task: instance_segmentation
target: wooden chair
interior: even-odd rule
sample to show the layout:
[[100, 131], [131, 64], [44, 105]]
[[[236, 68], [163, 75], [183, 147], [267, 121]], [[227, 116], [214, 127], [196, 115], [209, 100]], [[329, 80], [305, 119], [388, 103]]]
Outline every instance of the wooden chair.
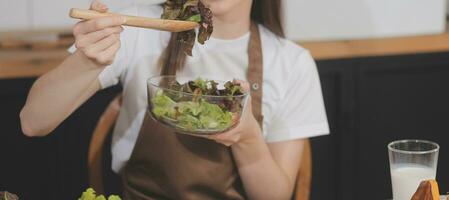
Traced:
[[98, 194], [104, 194], [103, 181], [103, 148], [105, 140], [112, 129], [117, 119], [120, 108], [121, 106], [122, 98], [121, 94], [113, 99], [104, 112], [101, 116], [94, 130], [90, 143], [88, 153], [88, 174], [89, 186], [93, 188]]
[[[105, 139], [112, 129], [117, 119], [121, 104], [122, 97], [120, 94], [110, 103], [100, 118], [93, 133], [88, 152], [88, 171], [89, 185], [99, 194], [104, 194], [103, 181], [103, 168], [102, 163], [103, 159], [103, 148]], [[301, 165], [298, 174], [295, 191], [294, 200], [308, 200], [310, 195], [312, 171], [311, 148], [309, 140], [305, 142]]]
[[311, 189], [312, 173], [312, 152], [310, 142], [308, 138], [304, 143], [304, 148], [299, 171], [297, 177], [295, 192], [294, 197], [295, 200], [309, 200], [310, 196]]

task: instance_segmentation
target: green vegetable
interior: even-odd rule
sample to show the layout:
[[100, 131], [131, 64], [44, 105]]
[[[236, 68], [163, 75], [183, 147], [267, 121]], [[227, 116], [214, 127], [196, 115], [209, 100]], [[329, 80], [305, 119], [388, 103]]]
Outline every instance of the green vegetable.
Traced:
[[231, 125], [232, 121], [232, 113], [228, 111], [223, 111], [218, 105], [214, 104], [207, 103], [203, 103], [201, 108], [201, 112], [204, 114], [200, 116], [200, 122], [204, 128], [214, 129], [215, 128], [219, 129], [223, 129]]
[[176, 108], [175, 110], [176, 103], [169, 97], [165, 95], [163, 95], [162, 91], [158, 91], [158, 93], [152, 100], [152, 102], [154, 106], [153, 113], [158, 117], [166, 116], [171, 118], [175, 118], [176, 114]]
[[199, 14], [195, 15], [194, 15], [188, 18], [186, 21], [190, 21], [200, 23], [201, 21], [201, 15]]
[[97, 200], [106, 200], [106, 198], [102, 195], [98, 196], [94, 199]]
[[[176, 81], [166, 83], [165, 87], [170, 90], [158, 90], [151, 100], [152, 106], [151, 110], [155, 117], [175, 125], [179, 128], [189, 131], [201, 130], [202, 129], [222, 131], [231, 126], [235, 122], [233, 116], [242, 112], [242, 106], [243, 96], [238, 96], [243, 94], [240, 84], [232, 82], [227, 82], [222, 90], [217, 88], [218, 83], [214, 81], [199, 78], [182, 84]], [[212, 98], [203, 95], [223, 96], [227, 98]]]
[[81, 196], [78, 200], [95, 200], [96, 197], [95, 192], [92, 188], [88, 188], [85, 192], [83, 192]]
[[121, 200], [121, 198], [119, 196], [115, 195], [110, 195], [108, 198], [108, 200]]
[[178, 111], [181, 113], [188, 113], [194, 116], [198, 116], [200, 114], [201, 110], [201, 106], [199, 102], [179, 102], [178, 105]]
[[7, 191], [0, 191], [0, 200], [19, 200], [19, 197], [16, 195], [12, 193], [10, 193]]
[[[166, 0], [164, 4], [164, 8], [163, 13], [161, 16], [162, 19], [179, 20], [184, 20], [196, 22], [200, 25], [197, 37], [199, 43], [204, 44], [210, 37], [213, 31], [213, 24], [212, 20], [213, 16], [211, 10], [204, 5], [200, 0]], [[181, 32], [176, 35], [176, 39], [183, 49], [183, 52], [188, 55], [192, 56], [192, 49], [194, 45], [196, 33], [195, 30], [190, 30]]]
[[[101, 195], [100, 196], [96, 196], [95, 192], [92, 188], [88, 188], [85, 192], [83, 192], [81, 196], [78, 200], [106, 200], [106, 199], [105, 196]], [[108, 199], [107, 200], [121, 200], [121, 198], [119, 196], [115, 195], [110, 195]]]
[[153, 105], [152, 111], [157, 118], [167, 118], [173, 121], [176, 121], [178, 125], [188, 130], [203, 129], [224, 129], [230, 126], [232, 122], [232, 113], [224, 110], [216, 104], [212, 104], [202, 100], [198, 102], [188, 101], [183, 101], [173, 104], [171, 98], [160, 92], [152, 99]]

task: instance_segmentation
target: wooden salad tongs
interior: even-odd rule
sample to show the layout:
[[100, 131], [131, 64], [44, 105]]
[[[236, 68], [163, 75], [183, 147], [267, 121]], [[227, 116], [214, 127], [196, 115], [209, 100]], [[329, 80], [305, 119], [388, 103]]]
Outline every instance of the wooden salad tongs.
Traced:
[[109, 12], [103, 13], [92, 10], [73, 8], [70, 11], [70, 17], [78, 19], [87, 20], [100, 17], [111, 16], [122, 16], [126, 18], [126, 22], [124, 25], [136, 27], [146, 28], [172, 32], [180, 32], [189, 30], [194, 29], [200, 25], [195, 22], [188, 21], [174, 20], [170, 20], [151, 18], [134, 16], [124, 15], [116, 13], [111, 13]]

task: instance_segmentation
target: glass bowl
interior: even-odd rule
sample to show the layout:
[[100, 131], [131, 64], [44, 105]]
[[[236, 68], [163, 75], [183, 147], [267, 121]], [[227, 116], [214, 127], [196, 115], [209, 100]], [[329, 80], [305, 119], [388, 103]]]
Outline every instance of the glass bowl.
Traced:
[[[248, 92], [243, 92], [232, 95], [221, 96], [217, 94], [222, 92], [227, 82], [218, 80], [213, 80], [218, 85], [212, 86], [212, 82], [205, 82], [203, 81], [212, 79], [172, 76], [155, 76], [147, 80], [148, 98], [148, 108], [153, 118], [157, 121], [171, 128], [180, 133], [195, 135], [210, 135], [224, 132], [236, 126], [241, 119], [247, 103]], [[183, 91], [175, 90], [173, 85], [177, 82], [180, 84], [189, 83], [189, 88], [195, 88], [195, 86], [204, 83], [201, 87], [206, 88], [215, 88], [218, 90], [212, 90], [215, 95], [209, 94], [202, 94], [198, 90], [186, 92], [184, 87]]]

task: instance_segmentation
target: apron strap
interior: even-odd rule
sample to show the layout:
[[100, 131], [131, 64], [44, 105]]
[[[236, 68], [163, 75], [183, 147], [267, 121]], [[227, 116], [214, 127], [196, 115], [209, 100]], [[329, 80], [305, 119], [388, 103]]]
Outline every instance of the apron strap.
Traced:
[[258, 26], [256, 22], [252, 22], [250, 29], [250, 38], [248, 48], [248, 57], [249, 65], [247, 75], [247, 79], [250, 85], [251, 92], [252, 104], [253, 113], [261, 128], [263, 127], [262, 101], [263, 89], [262, 85], [263, 81], [263, 62], [262, 45]]

